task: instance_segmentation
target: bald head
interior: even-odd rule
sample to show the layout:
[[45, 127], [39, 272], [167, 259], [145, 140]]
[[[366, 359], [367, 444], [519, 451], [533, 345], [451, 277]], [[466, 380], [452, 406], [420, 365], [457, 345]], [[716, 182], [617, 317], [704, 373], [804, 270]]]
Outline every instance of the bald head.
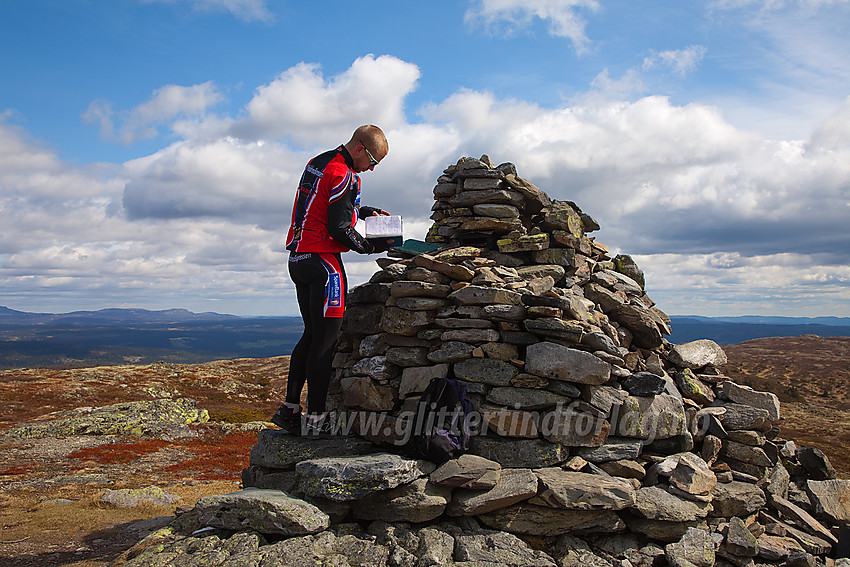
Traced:
[[378, 163], [388, 154], [388, 143], [383, 132], [379, 127], [372, 125], [364, 125], [357, 128], [354, 132], [349, 142], [344, 145], [355, 161], [355, 171], [360, 172], [373, 169], [375, 165], [370, 165], [370, 153]]

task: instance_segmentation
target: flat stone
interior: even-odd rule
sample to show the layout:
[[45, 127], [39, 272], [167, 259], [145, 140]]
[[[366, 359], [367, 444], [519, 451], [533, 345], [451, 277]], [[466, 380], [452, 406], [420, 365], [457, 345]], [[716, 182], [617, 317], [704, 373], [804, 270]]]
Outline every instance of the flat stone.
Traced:
[[378, 453], [370, 455], [353, 457], [332, 457], [308, 460], [296, 464], [298, 490], [309, 496], [321, 497], [336, 501], [345, 501], [358, 500], [369, 494], [383, 490], [387, 490], [414, 480], [433, 470], [433, 465], [428, 469], [425, 462], [408, 459], [389, 453]]
[[508, 407], [513, 409], [536, 410], [549, 408], [560, 404], [565, 406], [571, 401], [567, 398], [546, 390], [509, 387], [495, 387], [487, 394], [486, 399], [494, 404]]
[[567, 460], [569, 456], [569, 449], [559, 443], [550, 442], [543, 439], [508, 439], [495, 436], [486, 436], [478, 435], [471, 438], [470, 453], [480, 456], [499, 463], [504, 468], [543, 468], [559, 464]]
[[555, 561], [543, 551], [533, 549], [525, 542], [512, 534], [498, 531], [488, 531], [478, 534], [461, 534], [455, 538], [455, 546], [454, 559], [459, 562], [469, 562], [462, 564], [475, 565], [507, 565], [519, 567], [556, 567]]
[[329, 517], [315, 506], [278, 490], [271, 490], [251, 488], [228, 494], [203, 497], [197, 501], [193, 511], [197, 516], [200, 525], [239, 531], [249, 529], [262, 533], [295, 536], [318, 533], [328, 528], [330, 524]]
[[534, 470], [540, 482], [537, 496], [530, 501], [531, 504], [577, 510], [619, 510], [633, 506], [635, 502], [635, 488], [627, 481], [598, 475], [579, 472], [565, 471], [559, 468], [546, 468]]
[[596, 385], [581, 385], [579, 388], [581, 392], [581, 399], [589, 403], [607, 414], [616, 406], [621, 405], [629, 394], [624, 390], [604, 385], [600, 386]]
[[517, 267], [516, 270], [520, 277], [527, 280], [532, 280], [549, 276], [556, 282], [560, 281], [564, 276], [566, 272], [563, 266], [552, 264], [536, 264]]
[[436, 310], [444, 307], [449, 304], [448, 300], [443, 298], [427, 297], [399, 297], [401, 298], [394, 299], [392, 305], [409, 311]]
[[521, 305], [521, 294], [513, 291], [497, 288], [491, 288], [469, 285], [451, 293], [449, 299], [460, 305], [491, 305], [495, 304], [514, 305]]
[[721, 398], [737, 403], [743, 404], [768, 411], [768, 419], [771, 421], [777, 421], [780, 416], [780, 402], [776, 394], [769, 392], [763, 392], [755, 391], [752, 387], [737, 384], [729, 380], [720, 383], [718, 393]]
[[427, 356], [428, 360], [436, 364], [445, 363], [453, 363], [461, 361], [471, 357], [475, 346], [470, 344], [457, 341], [449, 341], [444, 343], [437, 349], [431, 352]]
[[624, 460], [611, 461], [599, 463], [599, 467], [610, 475], [623, 478], [636, 479], [640, 480], [645, 477], [646, 471], [641, 463], [633, 460], [623, 459]]
[[258, 434], [258, 441], [251, 450], [250, 457], [250, 465], [287, 470], [293, 470], [296, 464], [302, 461], [327, 457], [355, 456], [371, 452], [374, 448], [370, 442], [356, 437], [336, 437], [325, 440], [315, 440], [294, 436], [277, 429], [263, 429]]
[[727, 483], [718, 483], [711, 492], [713, 509], [712, 516], [730, 518], [735, 516], [740, 517], [745, 517], [758, 510], [767, 503], [763, 492], [757, 485], [738, 481]]
[[494, 487], [501, 473], [501, 464], [473, 454], [465, 454], [457, 458], [448, 461], [436, 469], [429, 477], [429, 481], [437, 485], [459, 488], [476, 489], [489, 489]]
[[390, 306], [384, 308], [380, 326], [385, 331], [392, 334], [407, 336], [415, 336], [419, 330], [425, 329], [431, 325], [435, 318], [435, 312], [432, 310], [411, 311], [397, 307]]
[[549, 236], [546, 232], [541, 234], [521, 236], [516, 238], [498, 239], [497, 244], [500, 252], [507, 253], [535, 251], [536, 250], [543, 250], [549, 247]]
[[626, 527], [615, 511], [606, 510], [567, 510], [522, 503], [481, 515], [478, 519], [488, 527], [513, 533], [548, 537], [572, 533], [578, 534], [587, 533], [610, 533], [622, 530]]
[[687, 430], [687, 422], [682, 401], [675, 397], [665, 393], [655, 396], [648, 397], [628, 396], [620, 407], [618, 418], [614, 430], [618, 436], [635, 438], [648, 440], [653, 439], [665, 439], [684, 434]]
[[533, 439], [539, 437], [538, 423], [540, 416], [535, 412], [529, 412], [501, 407], [481, 407], [480, 412], [482, 421], [486, 428], [503, 437], [526, 438]]
[[613, 320], [626, 327], [632, 333], [634, 344], [642, 348], [653, 349], [662, 346], [662, 335], [656, 317], [651, 310], [637, 304], [623, 304], [612, 309], [608, 314]]
[[675, 345], [668, 354], [667, 359], [677, 366], [684, 368], [696, 369], [708, 366], [715, 367], [724, 366], [727, 362], [727, 358], [721, 347], [714, 341], [707, 339], [700, 339], [691, 342]]
[[645, 371], [634, 373], [619, 382], [621, 387], [633, 396], [651, 396], [658, 395], [664, 392], [667, 386], [667, 381], [662, 377]]
[[494, 329], [461, 328], [463, 329], [452, 329], [443, 332], [440, 337], [440, 341], [456, 341], [474, 344], [481, 344], [481, 343], [498, 341], [500, 337], [499, 332]]
[[727, 430], [767, 430], [770, 426], [769, 418], [770, 414], [767, 409], [757, 408], [743, 403], [726, 402], [719, 406], [727, 410], [723, 413], [716, 416], [723, 428]]
[[803, 553], [804, 550], [800, 544], [792, 538], [765, 534], [758, 536], [758, 556], [763, 559], [770, 562], [777, 563], [787, 560], [792, 553]]
[[608, 436], [601, 446], [589, 448], [581, 448], [575, 453], [590, 462], [598, 464], [614, 461], [629, 460], [638, 458], [642, 452], [643, 443], [639, 440], [624, 438], [617, 438]]
[[391, 522], [410, 522], [419, 523], [433, 520], [442, 515], [451, 497], [451, 488], [430, 483], [423, 477], [408, 484], [404, 484], [391, 489], [373, 493], [364, 497], [353, 507], [354, 515], [357, 519], [374, 520], [381, 520]]
[[536, 494], [538, 483], [536, 475], [529, 469], [520, 469], [504, 468], [501, 472], [498, 482], [492, 489], [486, 491], [468, 490], [459, 489], [455, 491], [446, 512], [451, 516], [467, 516], [478, 515], [509, 506], [530, 498]]
[[410, 394], [423, 392], [430, 383], [432, 379], [439, 378], [444, 378], [448, 377], [449, 365], [444, 363], [429, 366], [415, 367], [408, 367], [403, 369], [402, 376], [399, 388], [399, 395], [404, 398]]
[[694, 528], [689, 528], [678, 542], [669, 544], [665, 548], [665, 555], [669, 564], [675, 567], [686, 567], [693, 565], [700, 567], [713, 567], [715, 563], [715, 545], [710, 533], [706, 530]]
[[[349, 289], [346, 295], [346, 303], [350, 305], [358, 305], [366, 303], [376, 303], [383, 304], [390, 298], [390, 284], [386, 283], [366, 283]], [[346, 310], [346, 316], [348, 315]]]
[[554, 201], [542, 210], [543, 216], [543, 221], [541, 226], [546, 230], [563, 230], [579, 238], [583, 233], [583, 227], [579, 213], [569, 203], [562, 201]]
[[525, 371], [546, 378], [582, 384], [599, 385], [607, 382], [610, 378], [610, 365], [592, 354], [547, 341], [527, 346]]
[[746, 463], [752, 464], [761, 467], [771, 467], [775, 464], [760, 447], [755, 447], [733, 441], [730, 439], [725, 439], [721, 451], [721, 455]]
[[537, 318], [530, 318], [524, 321], [523, 324], [527, 331], [549, 338], [561, 339], [569, 341], [577, 344], [581, 342], [585, 332], [584, 326], [580, 322], [572, 320], [567, 320], [556, 317], [541, 317]]
[[468, 267], [438, 260], [435, 257], [428, 254], [420, 254], [414, 258], [414, 263], [418, 266], [437, 272], [459, 281], [470, 281], [476, 273]]
[[811, 480], [807, 480], [807, 492], [813, 506], [815, 516], [834, 523], [850, 522], [850, 480], [831, 479], [827, 480]]
[[[507, 204], [518, 206], [522, 205], [522, 197], [512, 191], [490, 187], [480, 189], [470, 190], [465, 186], [463, 191], [454, 196], [449, 199], [451, 205], [457, 207], [471, 207], [477, 204], [489, 203], [502, 204]], [[491, 184], [500, 180], [485, 180], [476, 182], [476, 186], [483, 184]]]
[[598, 447], [606, 442], [612, 425], [597, 413], [587, 411], [583, 411], [581, 407], [560, 407], [542, 417], [539, 428], [543, 437], [550, 441], [562, 444], [571, 447]]
[[624, 518], [630, 531], [643, 535], [651, 540], [664, 543], [673, 543], [678, 541], [686, 534], [688, 530], [693, 528], [697, 529], [708, 530], [708, 526], [704, 520], [698, 520], [687, 522], [657, 520], [653, 520], [634, 515], [625, 515]]
[[808, 532], [834, 545], [838, 543], [838, 539], [832, 534], [832, 532], [807, 512], [799, 506], [790, 501], [780, 497], [772, 497], [771, 503], [783, 516], [790, 518], [796, 521]]
[[642, 517], [652, 520], [658, 520], [670, 522], [689, 522], [704, 518], [708, 515], [711, 505], [707, 503], [696, 502], [677, 497], [658, 487], [641, 487], [636, 493], [636, 502], [633, 510]]
[[731, 517], [729, 522], [725, 545], [727, 550], [734, 555], [741, 557], [755, 557], [758, 553], [758, 541], [756, 537], [748, 528], [741, 518], [737, 517]]

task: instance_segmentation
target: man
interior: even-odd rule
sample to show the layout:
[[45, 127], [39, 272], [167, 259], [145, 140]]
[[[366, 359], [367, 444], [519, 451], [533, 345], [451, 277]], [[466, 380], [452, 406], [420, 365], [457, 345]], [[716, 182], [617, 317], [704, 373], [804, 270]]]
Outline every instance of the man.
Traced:
[[[286, 398], [271, 421], [290, 433], [322, 437], [329, 436], [332, 428], [325, 404], [330, 380], [333, 351], [340, 331], [344, 311], [347, 282], [340, 254], [350, 250], [363, 254], [387, 251], [387, 242], [372, 243], [357, 232], [353, 226], [361, 216], [390, 214], [380, 209], [360, 205], [360, 173], [373, 170], [388, 153], [388, 145], [384, 133], [377, 126], [365, 125], [356, 129], [348, 143], [314, 157], [307, 165], [299, 183], [286, 244], [290, 252], [289, 273], [296, 286], [297, 299], [305, 330], [291, 356]], [[300, 400], [305, 381], [308, 385], [308, 411], [302, 427]]]

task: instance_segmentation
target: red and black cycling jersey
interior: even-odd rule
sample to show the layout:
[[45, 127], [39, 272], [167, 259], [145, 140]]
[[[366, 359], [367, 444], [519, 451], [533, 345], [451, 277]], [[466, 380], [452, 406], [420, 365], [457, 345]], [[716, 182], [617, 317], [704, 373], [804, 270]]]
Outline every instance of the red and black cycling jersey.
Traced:
[[360, 208], [360, 179], [353, 169], [353, 160], [344, 145], [314, 157], [307, 165], [300, 181], [293, 209], [291, 225], [287, 234], [286, 247], [290, 252], [338, 253], [353, 250], [359, 253], [371, 253], [374, 247], [353, 228], [359, 218]]

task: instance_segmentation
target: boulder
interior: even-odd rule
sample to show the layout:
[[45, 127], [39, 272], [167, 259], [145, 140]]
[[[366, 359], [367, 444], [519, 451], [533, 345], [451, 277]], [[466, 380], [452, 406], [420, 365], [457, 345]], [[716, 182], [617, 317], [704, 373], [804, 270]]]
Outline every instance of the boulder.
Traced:
[[536, 494], [538, 483], [537, 477], [528, 469], [508, 469], [502, 470], [497, 482], [492, 489], [484, 491], [459, 489], [454, 492], [452, 500], [447, 509], [447, 514], [451, 516], [468, 516], [484, 514], [491, 511], [506, 507], [530, 498]]
[[816, 517], [836, 523], [845, 523], [850, 522], [850, 480], [831, 479], [827, 480], [813, 480], [809, 479], [806, 486]]
[[771, 421], [777, 421], [780, 416], [780, 403], [778, 397], [774, 394], [770, 392], [763, 392], [755, 391], [752, 387], [737, 384], [729, 380], [720, 383], [718, 394], [722, 398], [737, 403], [768, 411], [768, 419]]
[[695, 528], [689, 528], [678, 542], [669, 544], [665, 548], [665, 556], [670, 565], [676, 567], [689, 567], [693, 565], [697, 567], [713, 567], [715, 563], [715, 545], [708, 531]]
[[707, 339], [701, 339], [690, 342], [676, 345], [675, 344], [667, 356], [668, 360], [675, 365], [683, 368], [696, 369], [708, 366], [715, 367], [724, 366], [727, 362], [727, 358], [721, 347], [714, 341]]
[[262, 533], [292, 536], [317, 533], [330, 527], [329, 517], [315, 506], [277, 490], [248, 488], [244, 490], [228, 494], [202, 497], [196, 504], [192, 512], [200, 525], [238, 531], [248, 529]]
[[689, 522], [704, 518], [708, 515], [711, 508], [711, 504], [683, 499], [676, 496], [661, 488], [652, 486], [640, 488], [636, 493], [636, 500], [633, 510], [638, 514], [646, 519], [670, 522]]
[[741, 518], [737, 517], [732, 517], [729, 521], [725, 544], [727, 552], [740, 557], [755, 557], [758, 552], [758, 541], [756, 537], [748, 528]]
[[508, 533], [495, 531], [485, 531], [484, 533], [474, 534], [461, 534], [455, 540], [454, 559], [459, 562], [467, 562], [471, 565], [508, 565], [520, 567], [556, 567], [554, 560], [544, 552], [533, 549], [525, 542], [514, 535]]
[[734, 516], [745, 517], [758, 510], [766, 504], [764, 493], [758, 486], [746, 482], [734, 481], [727, 483], [718, 483], [711, 492], [713, 509], [712, 516], [730, 518]]
[[670, 438], [685, 433], [687, 429], [687, 422], [682, 401], [675, 397], [665, 393], [657, 396], [638, 397], [634, 396], [628, 396], [619, 409], [618, 421], [614, 427], [617, 436], [649, 440]]
[[502, 466], [498, 463], [476, 455], [465, 454], [457, 458], [448, 461], [436, 469], [429, 477], [430, 482], [443, 486], [473, 489], [489, 489], [494, 487], [500, 476]]
[[592, 354], [553, 343], [546, 341], [528, 346], [526, 350], [525, 371], [546, 378], [584, 384], [598, 385], [607, 382], [610, 377], [610, 365], [604, 362]]
[[546, 468], [533, 471], [539, 480], [539, 489], [536, 497], [530, 500], [530, 504], [544, 505], [552, 507], [579, 510], [619, 510], [633, 506], [635, 502], [635, 489], [628, 481], [599, 475], [567, 471], [557, 468]]
[[335, 501], [347, 501], [358, 500], [369, 494], [383, 490], [387, 490], [412, 481], [432, 471], [435, 467], [426, 462], [406, 459], [392, 453], [378, 453], [373, 455], [346, 457], [329, 457], [302, 461], [296, 465], [297, 479], [297, 489], [309, 496], [320, 497]]

